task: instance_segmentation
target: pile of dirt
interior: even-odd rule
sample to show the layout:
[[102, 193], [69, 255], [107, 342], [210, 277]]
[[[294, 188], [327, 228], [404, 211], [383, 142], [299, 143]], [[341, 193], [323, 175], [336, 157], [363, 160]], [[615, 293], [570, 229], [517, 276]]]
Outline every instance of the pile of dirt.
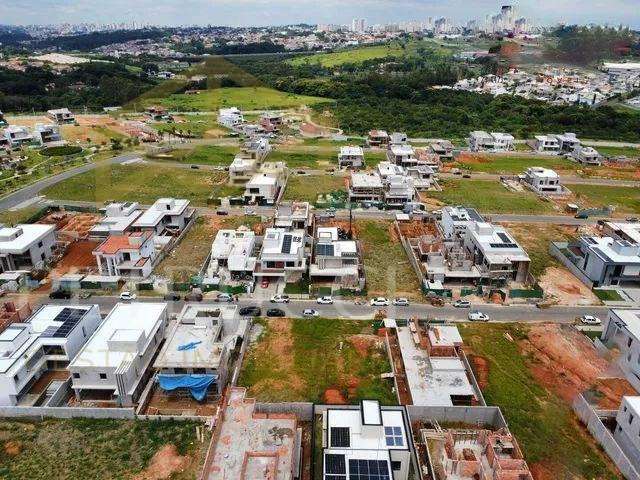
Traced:
[[6, 455], [10, 457], [14, 457], [20, 454], [23, 449], [23, 444], [19, 441], [8, 441], [4, 443], [3, 449]]
[[96, 263], [93, 252], [100, 242], [85, 240], [81, 240], [70, 244], [62, 259], [57, 263], [50, 273], [49, 278], [57, 278], [63, 275], [68, 274], [83, 273], [89, 270], [97, 270]]
[[418, 238], [425, 235], [434, 237], [438, 236], [438, 232], [436, 227], [434, 223], [428, 223], [421, 221], [414, 220], [409, 222], [403, 222], [399, 223], [400, 230], [405, 237], [410, 238]]
[[540, 278], [539, 283], [546, 293], [555, 297], [561, 304], [569, 306], [590, 305], [596, 305], [600, 303], [598, 299], [588, 287], [581, 282], [566, 269], [557, 267], [548, 267]]
[[323, 400], [325, 404], [332, 405], [342, 405], [347, 403], [347, 401], [342, 393], [339, 389], [335, 388], [330, 388], [324, 391]]
[[626, 379], [620, 378], [601, 378], [596, 380], [593, 390], [598, 394], [598, 409], [618, 410], [623, 396], [633, 396], [637, 395], [636, 391]]
[[381, 342], [380, 338], [374, 335], [361, 334], [357, 335], [349, 336], [348, 340], [358, 353], [361, 357], [367, 357], [371, 348], [379, 346]]
[[186, 456], [180, 456], [177, 451], [175, 445], [165, 445], [155, 453], [146, 469], [142, 472], [134, 477], [134, 480], [162, 480], [170, 478], [176, 473], [184, 471], [190, 461], [190, 457]]

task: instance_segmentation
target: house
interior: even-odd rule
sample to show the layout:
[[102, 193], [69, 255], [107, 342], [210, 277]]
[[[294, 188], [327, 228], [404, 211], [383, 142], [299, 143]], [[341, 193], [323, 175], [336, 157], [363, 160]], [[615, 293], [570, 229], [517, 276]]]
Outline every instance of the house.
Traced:
[[168, 110], [161, 106], [150, 106], [145, 109], [145, 116], [150, 120], [155, 122], [163, 120], [169, 118]]
[[611, 236], [615, 238], [637, 244], [640, 244], [640, 223], [636, 222], [604, 222], [602, 230], [604, 236]]
[[529, 167], [526, 171], [520, 178], [525, 185], [536, 193], [542, 195], [563, 195], [570, 192], [561, 184], [559, 175], [553, 170], [540, 167]]
[[406, 133], [398, 132], [393, 132], [390, 137], [389, 144], [390, 145], [403, 145], [408, 143], [408, 138]]
[[33, 132], [35, 140], [42, 146], [52, 143], [62, 141], [62, 137], [60, 133], [60, 129], [58, 125], [44, 124], [36, 124]]
[[571, 153], [577, 148], [581, 146], [581, 141], [577, 137], [575, 133], [566, 133], [562, 134], [553, 135], [556, 139], [558, 143], [559, 147], [561, 153]]
[[276, 203], [282, 188], [281, 178], [279, 175], [267, 173], [255, 173], [245, 185], [244, 200], [246, 204], [273, 205]]
[[387, 132], [383, 130], [371, 130], [368, 135], [368, 145], [371, 147], [386, 147], [389, 143], [390, 138]]
[[351, 168], [356, 169], [364, 167], [364, 156], [363, 149], [358, 146], [341, 146], [338, 158], [338, 164], [339, 168]]
[[0, 227], [0, 272], [19, 270], [41, 269], [52, 256], [56, 240], [54, 225], [40, 224], [21, 224], [14, 227]]
[[253, 136], [248, 139], [244, 144], [242, 149], [242, 153], [245, 158], [255, 159], [259, 163], [263, 161], [267, 156], [271, 152], [272, 148], [268, 139], [263, 137]]
[[186, 199], [164, 198], [160, 198], [150, 207], [136, 219], [132, 226], [133, 231], [138, 231], [151, 232], [158, 236], [164, 235], [165, 233], [176, 234], [183, 231], [195, 216], [195, 209], [189, 206], [191, 202]]
[[[381, 406], [377, 400], [362, 400], [358, 409], [341, 406], [330, 406], [322, 413], [322, 471], [324, 480], [367, 478], [402, 480], [408, 480], [412, 454], [411, 437], [408, 419], [404, 408]], [[377, 472], [374, 478], [370, 472]]]
[[453, 161], [453, 150], [454, 148], [452, 142], [448, 140], [442, 140], [442, 139], [431, 143], [429, 147], [432, 153], [437, 154], [441, 161]]
[[359, 286], [363, 274], [357, 242], [352, 240], [340, 239], [338, 227], [318, 227], [316, 233], [309, 273], [310, 279], [328, 282], [347, 288]]
[[506, 152], [514, 150], [514, 139], [513, 135], [499, 132], [492, 132], [491, 135], [494, 141], [494, 145], [493, 150], [496, 152]]
[[377, 173], [362, 173], [352, 172], [350, 177], [349, 196], [349, 201], [354, 203], [369, 202], [380, 202], [383, 200], [384, 190], [382, 179]]
[[[12, 323], [0, 333], [0, 406], [21, 405], [28, 406], [35, 405], [50, 386], [58, 386], [69, 377], [66, 367], [93, 333], [101, 322], [100, 309], [98, 305], [67, 306], [63, 305], [42, 305], [28, 319]], [[36, 382], [45, 383], [44, 388], [36, 392], [30, 391]]]
[[384, 182], [388, 177], [396, 175], [405, 175], [405, 169], [401, 166], [395, 164], [388, 161], [383, 161], [378, 163], [377, 168], [376, 166], [377, 173]]
[[436, 182], [436, 173], [432, 167], [427, 165], [417, 164], [419, 165], [406, 167], [406, 176], [412, 179], [415, 189], [420, 190], [426, 190], [432, 187]]
[[168, 308], [166, 303], [131, 302], [133, 303], [117, 303], [68, 366], [72, 379], [72, 386], [77, 400], [128, 406], [134, 405], [146, 385], [151, 373], [149, 369], [163, 339], [168, 322]]
[[442, 208], [442, 217], [438, 224], [442, 234], [445, 239], [453, 239], [458, 238], [460, 239], [464, 237], [469, 226], [470, 226], [475, 222], [484, 222], [483, 218], [475, 209], [458, 206], [446, 206]]
[[416, 194], [414, 183], [412, 178], [405, 175], [390, 175], [384, 181], [384, 201], [387, 206], [394, 208], [402, 208], [405, 204], [413, 201]]
[[250, 157], [242, 153], [240, 153], [235, 156], [229, 167], [229, 183], [233, 185], [245, 185], [257, 172], [259, 164], [259, 160]]
[[306, 233], [302, 230], [292, 231], [276, 228], [267, 228], [264, 234], [258, 259], [254, 271], [254, 278], [261, 279], [283, 280], [288, 283], [295, 282], [301, 279], [303, 275], [307, 270], [308, 255], [306, 249]]
[[613, 437], [617, 444], [632, 462], [637, 470], [640, 465], [640, 396], [623, 396], [620, 406], [616, 415], [616, 425], [613, 433]]
[[560, 145], [556, 137], [552, 135], [536, 135], [534, 143], [534, 148], [537, 152], [547, 154], [558, 154], [560, 151]]
[[220, 396], [227, 383], [230, 356], [236, 345], [237, 340], [243, 336], [237, 336], [239, 323], [236, 305], [204, 306], [186, 305], [178, 319], [170, 327], [164, 343], [153, 365], [159, 387], [167, 394], [187, 392], [198, 401], [204, 401], [208, 395]]
[[3, 112], [1, 110], [0, 113], [0, 127], [4, 127], [4, 126], [8, 125], [8, 123], [4, 116]]
[[229, 108], [220, 108], [217, 120], [220, 124], [228, 128], [232, 129], [238, 127], [244, 123], [244, 118], [242, 112], [236, 107]]
[[4, 129], [4, 136], [7, 141], [12, 149], [20, 148], [22, 146], [31, 144], [35, 140], [32, 134], [28, 128], [24, 126], [10, 125]]
[[417, 165], [418, 160], [415, 154], [413, 147], [407, 144], [403, 144], [401, 145], [390, 145], [386, 155], [388, 162], [392, 163], [396, 165], [404, 167], [413, 166]]
[[264, 129], [260, 124], [250, 123], [244, 123], [237, 127], [237, 128], [241, 134], [248, 137], [252, 137], [266, 133]]
[[611, 309], [603, 326], [603, 331], [601, 335], [601, 341], [610, 348], [618, 349], [617, 362], [625, 374], [625, 376], [636, 390], [640, 390], [640, 310], [636, 309]]
[[282, 228], [286, 230], [303, 230], [307, 232], [311, 232], [313, 225], [313, 216], [309, 202], [294, 202], [283, 202], [278, 205], [275, 213], [274, 226], [277, 228]]
[[483, 275], [491, 279], [513, 281], [520, 283], [525, 283], [529, 274], [530, 258], [522, 248], [510, 235], [504, 227], [484, 222], [475, 222], [466, 229], [464, 240], [464, 246], [475, 264], [480, 270]]
[[493, 151], [495, 147], [494, 139], [492, 135], [484, 131], [473, 131], [470, 135], [468, 140], [470, 151], [474, 152], [485, 151]]
[[588, 165], [595, 165], [597, 166], [602, 164], [602, 158], [598, 151], [592, 147], [577, 146], [570, 155], [576, 161], [581, 164]]
[[615, 285], [626, 286], [640, 286], [640, 245], [624, 240], [607, 237], [583, 236], [575, 242], [569, 243], [563, 252], [567, 257], [586, 277], [592, 283], [593, 287], [599, 287]]
[[260, 125], [264, 130], [266, 132], [278, 132], [284, 124], [284, 119], [283, 115], [279, 113], [270, 112], [266, 112], [261, 115], [260, 120]]
[[259, 479], [272, 480], [299, 480], [302, 475], [302, 429], [298, 426], [298, 416], [292, 412], [272, 413], [260, 411], [258, 403], [253, 399], [246, 398], [246, 388], [232, 387], [224, 398], [224, 402], [220, 407], [221, 412], [204, 464], [202, 480], [255, 480]]
[[156, 256], [153, 233], [146, 231], [128, 233], [121, 235], [111, 235], [93, 251], [99, 271], [101, 276], [141, 278], [147, 278], [151, 274]]
[[130, 231], [134, 222], [142, 214], [142, 210], [137, 202], [114, 202], [107, 205], [105, 209], [105, 216], [100, 219], [89, 231], [89, 237], [96, 239], [105, 239], [111, 235], [121, 236]]
[[245, 228], [240, 228], [236, 230], [228, 230], [224, 229], [218, 231], [211, 248], [211, 258], [210, 267], [213, 272], [219, 273], [221, 268], [225, 268], [229, 273], [232, 279], [237, 280], [241, 279], [252, 278], [257, 259], [255, 252], [256, 248], [256, 236], [254, 232]]
[[54, 121], [55, 123], [59, 124], [74, 123], [75, 119], [74, 115], [66, 108], [59, 108], [61, 109], [47, 110], [47, 117]]

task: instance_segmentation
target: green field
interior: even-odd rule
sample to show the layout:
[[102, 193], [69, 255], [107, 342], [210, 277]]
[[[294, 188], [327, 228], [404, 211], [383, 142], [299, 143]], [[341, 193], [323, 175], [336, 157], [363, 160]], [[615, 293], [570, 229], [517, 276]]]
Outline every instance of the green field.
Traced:
[[464, 159], [456, 163], [457, 167], [474, 172], [481, 172], [495, 174], [521, 174], [529, 167], [540, 167], [547, 168], [559, 171], [574, 171], [578, 169], [578, 165], [568, 160], [561, 157], [551, 156], [532, 156], [510, 155], [466, 155]]
[[[482, 390], [487, 404], [500, 407], [513, 433], [516, 437], [530, 466], [539, 463], [553, 471], [545, 478], [608, 479], [619, 478], [608, 465], [605, 455], [600, 451], [587, 431], [581, 428], [570, 406], [535, 380], [528, 367], [528, 357], [520, 352], [517, 341], [526, 338], [527, 328], [516, 324], [493, 325], [464, 324], [460, 329], [465, 345], [488, 362], [487, 386]], [[504, 336], [509, 334], [513, 341]]]
[[362, 243], [365, 273], [368, 296], [384, 295], [389, 298], [402, 297], [417, 299], [422, 297], [420, 286], [416, 275], [401, 244], [391, 236], [392, 223], [387, 221], [368, 221], [358, 220], [355, 225], [356, 238]]
[[235, 156], [240, 150], [238, 146], [230, 146], [207, 145], [195, 147], [193, 150], [177, 150], [172, 152], [170, 160], [183, 163], [194, 164], [220, 166], [228, 166], [232, 163]]
[[0, 477], [8, 479], [40, 480], [59, 479], [73, 480], [131, 478], [141, 473], [148, 465], [154, 454], [163, 446], [170, 444], [175, 446], [178, 454], [188, 456], [187, 466], [183, 472], [177, 472], [170, 478], [184, 480], [195, 477], [200, 467], [207, 444], [202, 444], [196, 440], [195, 427], [201, 423], [189, 421], [136, 421], [87, 419], [30, 421], [5, 420], [0, 422], [0, 433], [4, 447], [0, 454]]
[[344, 197], [346, 193], [344, 177], [329, 175], [291, 175], [287, 182], [284, 196], [284, 200], [306, 201], [315, 204], [318, 200], [318, 195], [325, 195], [334, 192], [340, 192], [339, 196]]
[[[307, 145], [285, 146], [272, 151], [267, 159], [270, 161], [285, 161], [290, 169], [302, 168], [318, 169], [331, 168], [336, 168], [339, 151], [339, 145], [333, 146], [320, 143], [316, 145]], [[371, 167], [375, 166], [380, 162], [386, 160], [386, 155], [384, 151], [376, 151], [366, 150], [364, 156], [366, 165]]]
[[138, 165], [100, 167], [92, 171], [71, 178], [49, 188], [43, 192], [48, 198], [77, 201], [103, 202], [108, 201], [135, 201], [145, 204], [152, 204], [160, 197], [187, 198], [195, 205], [205, 205], [208, 197], [212, 194], [218, 196], [235, 195], [239, 189], [226, 186], [226, 174], [222, 172], [202, 172], [185, 169]]
[[578, 184], [568, 184], [565, 186], [576, 195], [578, 202], [581, 206], [600, 208], [609, 205], [615, 206], [615, 213], [640, 213], [640, 189], [636, 187], [600, 186]]
[[183, 115], [179, 120], [173, 123], [157, 123], [153, 124], [154, 128], [159, 132], [176, 133], [197, 138], [214, 138], [224, 136], [228, 131], [217, 123], [217, 116], [213, 115]]
[[517, 192], [512, 192], [508, 190], [500, 183], [496, 181], [476, 180], [459, 180], [443, 180], [439, 182], [444, 191], [438, 192], [428, 192], [428, 196], [435, 198], [447, 205], [461, 205], [475, 208], [482, 213], [497, 213], [530, 214], [553, 212], [552, 204], [539, 199], [536, 195], [529, 191]]
[[632, 147], [599, 147], [595, 147], [600, 154], [606, 156], [620, 156], [624, 155], [630, 158], [640, 158], [640, 149]]
[[170, 110], [186, 112], [193, 111], [213, 112], [221, 108], [234, 106], [244, 110], [257, 110], [294, 108], [303, 105], [310, 106], [332, 101], [330, 99], [292, 94], [264, 87], [235, 87], [231, 88], [222, 88], [206, 90], [197, 95], [173, 94], [166, 97], [147, 99], [144, 104], [161, 104]]
[[[363, 321], [322, 319], [318, 318], [311, 321], [307, 319], [276, 319], [260, 320], [259, 324], [264, 328], [257, 342], [251, 345], [245, 357], [238, 384], [249, 388], [248, 396], [265, 402], [298, 401], [322, 402], [326, 389], [337, 389], [348, 403], [356, 403], [363, 399], [377, 399], [383, 404], [396, 404], [397, 400], [392, 391], [392, 382], [380, 378], [380, 374], [391, 370], [384, 348], [379, 347], [370, 322]], [[356, 340], [365, 348], [357, 349], [351, 339]]]

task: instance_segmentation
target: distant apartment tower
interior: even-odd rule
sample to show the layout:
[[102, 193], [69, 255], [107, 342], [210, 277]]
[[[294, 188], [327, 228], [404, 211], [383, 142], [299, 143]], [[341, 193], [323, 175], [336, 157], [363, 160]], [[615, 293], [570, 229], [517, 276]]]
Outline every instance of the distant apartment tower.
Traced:
[[365, 19], [353, 19], [352, 22], [351, 27], [351, 31], [361, 33], [365, 32], [366, 23]]

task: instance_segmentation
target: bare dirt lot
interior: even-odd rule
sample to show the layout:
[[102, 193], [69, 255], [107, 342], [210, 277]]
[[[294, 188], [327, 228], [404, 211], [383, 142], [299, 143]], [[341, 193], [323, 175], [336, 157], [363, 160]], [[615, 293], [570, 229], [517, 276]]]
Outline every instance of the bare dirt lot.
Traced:
[[600, 301], [586, 285], [579, 280], [565, 268], [557, 267], [549, 267], [539, 279], [539, 283], [547, 295], [554, 296], [559, 304], [571, 306], [588, 305], [597, 305], [601, 303]]
[[60, 211], [51, 213], [42, 218], [37, 222], [43, 224], [56, 225], [58, 238], [63, 241], [69, 241], [80, 238], [86, 238], [91, 228], [100, 220], [101, 216], [96, 214], [88, 213], [81, 213]]
[[66, 274], [84, 273], [88, 270], [96, 270], [97, 268], [95, 256], [92, 253], [99, 244], [99, 242], [87, 240], [80, 240], [70, 244], [64, 256], [54, 267], [49, 274], [49, 278], [58, 278]]

